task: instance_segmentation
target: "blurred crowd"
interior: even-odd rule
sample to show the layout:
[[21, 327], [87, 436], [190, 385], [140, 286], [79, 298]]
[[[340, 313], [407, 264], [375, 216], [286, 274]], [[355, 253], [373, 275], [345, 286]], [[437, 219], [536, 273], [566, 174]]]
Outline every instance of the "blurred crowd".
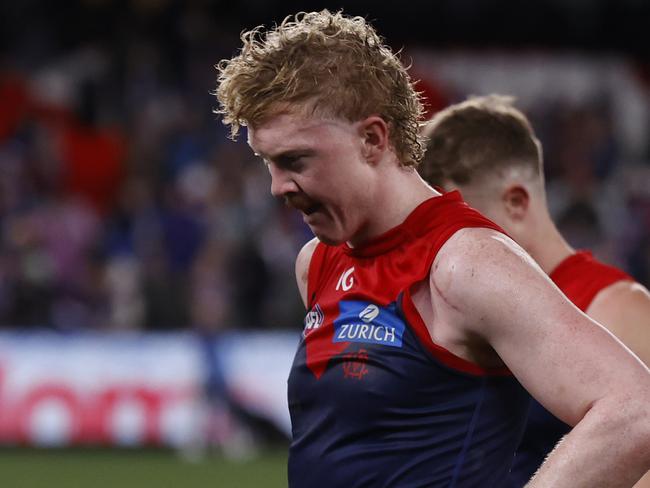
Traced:
[[[310, 235], [299, 218], [270, 197], [265, 165], [254, 159], [244, 140], [233, 143], [212, 111], [217, 103], [210, 93], [215, 83], [214, 65], [235, 44], [236, 34], [230, 40], [215, 20], [189, 5], [180, 12], [141, 3], [119, 20], [100, 9], [90, 9], [71, 26], [66, 24], [67, 18], [50, 18], [47, 11], [29, 17], [34, 29], [21, 30], [3, 53], [0, 75], [0, 322], [5, 327], [50, 327], [62, 330], [89, 329], [164, 329], [193, 327], [211, 332], [232, 325], [239, 327], [290, 327], [300, 323], [301, 307], [292, 277], [294, 255]], [[106, 29], [106, 24], [119, 31], [106, 38], [88, 31]]]
[[[269, 196], [270, 181], [265, 166], [253, 156], [242, 136], [236, 143], [227, 138], [227, 131], [214, 114], [215, 62], [231, 55], [239, 35], [201, 2], [137, 2], [122, 10], [98, 7], [55, 15], [53, 8], [30, 13], [31, 29], [13, 29], [0, 55], [0, 327], [45, 327], [60, 330], [172, 329], [191, 328], [211, 333], [226, 328], [300, 328], [303, 312], [295, 285], [293, 262], [299, 248], [312, 236], [300, 217]], [[646, 285], [650, 285], [650, 158], [648, 152], [632, 169], [621, 160], [624, 153], [611, 125], [607, 96], [576, 107], [541, 103], [532, 107], [531, 118], [545, 148], [551, 204], [562, 230], [574, 245], [592, 247], [603, 259], [621, 266]], [[444, 94], [425, 86], [438, 106], [465, 97], [448, 89]]]

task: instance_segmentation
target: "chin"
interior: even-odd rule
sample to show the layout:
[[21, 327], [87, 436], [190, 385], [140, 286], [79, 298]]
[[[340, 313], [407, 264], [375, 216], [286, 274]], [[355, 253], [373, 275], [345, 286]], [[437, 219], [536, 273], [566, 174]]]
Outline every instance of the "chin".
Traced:
[[323, 232], [323, 229], [314, 228], [310, 227], [312, 232], [318, 239], [318, 240], [327, 245], [332, 246], [337, 246], [347, 241], [345, 238], [330, 232]]
[[330, 246], [337, 246], [345, 243], [351, 240], [348, 232], [342, 226], [334, 225], [309, 225], [310, 229], [315, 236], [323, 243]]
[[318, 239], [321, 242], [327, 245], [332, 246], [337, 246], [341, 244], [346, 241], [343, 239], [338, 239], [334, 238], [331, 236], [322, 234], [315, 232], [314, 233], [314, 234]]

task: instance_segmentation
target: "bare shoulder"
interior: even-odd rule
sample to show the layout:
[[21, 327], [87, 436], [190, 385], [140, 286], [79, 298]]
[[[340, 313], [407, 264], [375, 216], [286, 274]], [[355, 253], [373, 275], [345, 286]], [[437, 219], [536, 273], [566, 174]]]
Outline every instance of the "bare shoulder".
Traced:
[[[613, 284], [600, 291], [589, 306], [587, 312], [590, 316], [610, 329], [618, 330], [618, 322], [640, 321], [645, 323], [647, 328], [650, 329], [650, 292], [640, 283], [628, 280], [624, 280]], [[620, 327], [625, 326], [621, 322]]]
[[554, 415], [570, 425], [575, 425], [597, 400], [612, 395], [624, 396], [626, 391], [633, 391], [635, 384], [648, 385], [647, 371], [636, 358], [597, 323], [578, 310], [541, 269], [515, 242], [497, 231], [478, 229], [462, 229], [452, 236], [440, 250], [431, 272], [432, 301], [437, 300], [454, 320], [454, 327], [461, 327], [467, 337], [477, 336], [487, 342], [524, 387]]
[[435, 259], [431, 271], [431, 280], [432, 290], [442, 293], [451, 304], [460, 306], [464, 303], [480, 304], [486, 301], [491, 293], [503, 292], [512, 288], [513, 283], [528, 283], [532, 285], [539, 280], [546, 282], [550, 281], [537, 264], [522, 248], [506, 235], [492, 229], [482, 228], [466, 228], [458, 231], [443, 245]]
[[[315, 249], [319, 242], [318, 238], [313, 238], [305, 244], [303, 246], [299, 252], [296, 259], [296, 271], [300, 270], [304, 273], [307, 273], [311, 259]], [[306, 281], [306, 275], [305, 278]]]
[[537, 266], [527, 253], [516, 243], [506, 235], [493, 229], [485, 228], [463, 228], [455, 233], [441, 248], [434, 263], [434, 267], [446, 261], [453, 264], [454, 268], [463, 263], [470, 266], [470, 270], [475, 261], [485, 265], [502, 264], [501, 259], [513, 259], [518, 262], [525, 261], [528, 265], [533, 264]]
[[309, 268], [312, 256], [316, 247], [320, 241], [316, 238], [314, 238], [306, 243], [299, 252], [296, 261], [295, 270], [297, 283], [303, 303], [307, 306], [307, 288]]
[[616, 336], [648, 365], [650, 365], [650, 292], [642, 284], [632, 281], [627, 280], [617, 282], [605, 288], [598, 293], [587, 310], [588, 315], [605, 327]]
[[629, 280], [623, 280], [615, 283], [605, 288], [598, 293], [589, 307], [590, 311], [598, 310], [602, 308], [613, 309], [623, 312], [630, 307], [650, 307], [650, 293], [647, 288], [637, 282]]

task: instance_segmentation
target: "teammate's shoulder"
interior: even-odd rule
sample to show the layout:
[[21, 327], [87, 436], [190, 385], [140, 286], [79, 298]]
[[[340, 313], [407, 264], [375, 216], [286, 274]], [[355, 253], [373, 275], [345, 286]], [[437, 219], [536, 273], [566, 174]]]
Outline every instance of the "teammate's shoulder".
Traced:
[[650, 307], [650, 292], [646, 287], [630, 278], [626, 278], [615, 282], [604, 288], [597, 294], [591, 305], [597, 305], [602, 304], [606, 306], [613, 306], [618, 305], [619, 308], [626, 308], [635, 304], [643, 304]]
[[586, 310], [587, 314], [606, 328], [615, 335], [647, 364], [650, 364], [650, 348], [648, 348], [648, 340], [650, 336], [650, 293], [647, 288], [637, 282], [629, 280], [623, 280], [612, 284], [599, 291], [593, 299]]

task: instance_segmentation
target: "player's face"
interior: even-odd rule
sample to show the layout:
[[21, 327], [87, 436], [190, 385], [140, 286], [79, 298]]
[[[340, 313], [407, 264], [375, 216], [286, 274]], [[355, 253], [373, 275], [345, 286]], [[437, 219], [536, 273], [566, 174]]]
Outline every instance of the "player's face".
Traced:
[[320, 240], [329, 244], [337, 244], [348, 241], [354, 242], [356, 236], [363, 232], [372, 209], [371, 200], [377, 177], [372, 167], [363, 156], [363, 140], [361, 136], [360, 123], [352, 123], [338, 119], [329, 119], [292, 113], [281, 113], [248, 130], [249, 144], [256, 154], [263, 158], [271, 175], [271, 191], [274, 196], [284, 198], [287, 204], [301, 212], [306, 223]]

